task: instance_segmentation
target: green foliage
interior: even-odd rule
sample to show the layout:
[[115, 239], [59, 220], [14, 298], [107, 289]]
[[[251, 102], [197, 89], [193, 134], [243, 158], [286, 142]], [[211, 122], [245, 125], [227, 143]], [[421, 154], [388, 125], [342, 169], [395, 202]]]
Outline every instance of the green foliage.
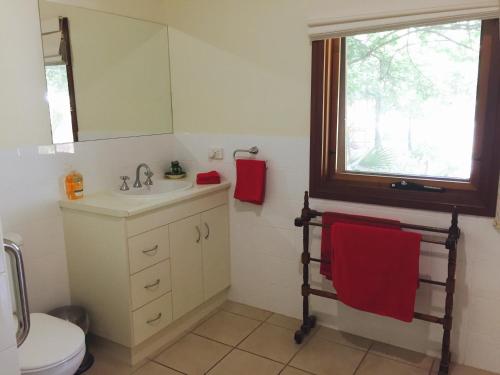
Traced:
[[67, 74], [65, 65], [46, 65], [45, 68], [46, 78], [49, 85], [52, 90], [61, 91], [68, 91], [67, 84]]
[[[345, 38], [346, 56], [345, 77], [346, 91], [346, 170], [371, 172], [375, 173], [412, 171], [417, 174], [427, 174], [430, 164], [440, 176], [454, 175], [460, 168], [438, 161], [443, 154], [436, 150], [436, 143], [423, 139], [422, 134], [414, 140], [415, 127], [430, 119], [443, 117], [431, 115], [439, 112], [444, 108], [456, 108], [457, 103], [473, 103], [477, 81], [477, 66], [481, 28], [481, 21], [466, 21], [448, 24], [420, 27], [359, 35]], [[389, 134], [383, 122], [390, 122], [390, 130], [401, 138], [400, 129], [407, 134], [406, 139], [399, 140]]]
[[[477, 47], [474, 43], [477, 39], [480, 32], [480, 21], [468, 21], [451, 24], [413, 28], [408, 29], [360, 35], [346, 38], [347, 63], [346, 67], [347, 103], [357, 100], [370, 98], [380, 104], [380, 111], [384, 112], [391, 109], [408, 110], [408, 103], [401, 101], [399, 93], [404, 92], [406, 97], [410, 96], [413, 108], [431, 97], [436, 96], [447, 87], [436, 87], [432, 74], [425, 69], [426, 54], [430, 54], [429, 49], [432, 48], [432, 54], [444, 55], [450, 64], [454, 61], [471, 61], [477, 57]], [[460, 89], [455, 83], [462, 80], [467, 72], [454, 71], [455, 79], [449, 83], [449, 90], [455, 92]]]
[[374, 147], [366, 154], [357, 160], [352, 161], [348, 167], [348, 170], [357, 171], [368, 171], [385, 172], [389, 172], [394, 162], [394, 158], [390, 151], [379, 147]]

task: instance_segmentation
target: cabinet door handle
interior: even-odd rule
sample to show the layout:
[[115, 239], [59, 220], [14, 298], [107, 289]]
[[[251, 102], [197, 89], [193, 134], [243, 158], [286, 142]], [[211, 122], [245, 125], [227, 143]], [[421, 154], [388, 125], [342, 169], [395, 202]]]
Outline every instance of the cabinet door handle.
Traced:
[[196, 228], [198, 236], [196, 242], [197, 243], [199, 243], [201, 240], [201, 233], [200, 229], [198, 225], [196, 225]]
[[143, 287], [146, 289], [149, 290], [155, 287], [159, 286], [160, 282], [160, 279], [158, 279], [153, 283], [149, 284]]
[[147, 319], [146, 323], [151, 325], [153, 323], [161, 319], [162, 315], [162, 313], [158, 313], [156, 317], [148, 320]]
[[204, 224], [207, 231], [207, 233], [205, 237], [203, 238], [208, 239], [210, 235], [210, 230], [209, 225], [205, 222]]
[[152, 248], [147, 250], [143, 250], [142, 253], [146, 255], [152, 256], [156, 255], [158, 249], [158, 245], [156, 245]]

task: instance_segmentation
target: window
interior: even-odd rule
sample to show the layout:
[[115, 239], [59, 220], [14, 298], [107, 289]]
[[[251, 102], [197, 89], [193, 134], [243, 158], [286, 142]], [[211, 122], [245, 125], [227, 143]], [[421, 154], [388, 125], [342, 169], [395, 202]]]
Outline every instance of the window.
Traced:
[[[482, 21], [475, 20], [358, 35], [313, 42], [312, 68], [310, 190], [313, 197], [447, 211], [456, 206], [464, 213], [494, 216], [498, 184], [500, 150], [500, 73], [500, 42], [498, 34], [498, 20]], [[405, 189], [394, 189], [392, 183], [401, 188], [401, 181], [408, 182]]]
[[71, 112], [70, 97], [67, 74], [66, 65], [48, 65], [45, 67], [47, 86], [47, 97], [49, 105], [51, 125], [52, 135], [53, 144], [70, 143], [74, 141]]

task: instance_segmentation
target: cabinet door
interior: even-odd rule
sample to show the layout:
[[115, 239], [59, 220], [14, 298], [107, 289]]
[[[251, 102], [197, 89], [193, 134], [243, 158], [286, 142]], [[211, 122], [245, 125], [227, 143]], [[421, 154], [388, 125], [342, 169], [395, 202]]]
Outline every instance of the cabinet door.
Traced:
[[196, 215], [173, 223], [169, 225], [171, 260], [172, 291], [173, 318], [176, 319], [187, 313], [199, 305], [203, 302], [203, 287], [202, 250], [202, 236], [200, 224], [200, 215]]
[[201, 224], [203, 232], [203, 271], [204, 279], [205, 301], [230, 285], [230, 258], [229, 235], [228, 205], [223, 205], [205, 212], [201, 214]]

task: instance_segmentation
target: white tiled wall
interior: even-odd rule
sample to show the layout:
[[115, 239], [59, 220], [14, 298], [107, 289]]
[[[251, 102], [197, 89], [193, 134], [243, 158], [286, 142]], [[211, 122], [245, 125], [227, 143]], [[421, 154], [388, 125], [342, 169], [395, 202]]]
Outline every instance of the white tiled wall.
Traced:
[[158, 176], [162, 173], [173, 156], [173, 135], [168, 135], [151, 136], [80, 143], [74, 145], [29, 147], [0, 151], [0, 164], [2, 168], [2, 182], [0, 186], [0, 214], [2, 218], [5, 233], [14, 232], [21, 234], [24, 240], [23, 252], [24, 256], [30, 305], [32, 311], [46, 311], [55, 307], [69, 303], [69, 292], [62, 223], [58, 202], [64, 195], [62, 181], [65, 174], [71, 169], [79, 170], [84, 176], [85, 194], [120, 185], [119, 175], [127, 175], [131, 177], [135, 174], [135, 167], [141, 162], [147, 162]]
[[[301, 304], [300, 287], [302, 279], [299, 255], [301, 251], [301, 231], [293, 226], [293, 219], [300, 214], [303, 194], [308, 185], [309, 138], [218, 135], [210, 134], [175, 134], [176, 142], [175, 155], [193, 171], [215, 169], [234, 182], [235, 172], [232, 151], [237, 148], [247, 148], [256, 144], [260, 149], [259, 158], [268, 160], [268, 183], [265, 203], [262, 207], [231, 200], [232, 299], [296, 317], [301, 317]], [[500, 262], [500, 235], [491, 224], [493, 219], [461, 215], [460, 223], [463, 233], [459, 249], [453, 336], [454, 360], [474, 366], [500, 372], [500, 290], [500, 280], [497, 266]], [[418, 320], [409, 325], [393, 320], [355, 311], [336, 302], [312, 296], [312, 307], [323, 323], [358, 334], [423, 352], [439, 355], [442, 328]], [[449, 227], [450, 214], [330, 201], [312, 200], [313, 208], [398, 219], [410, 223]], [[428, 245], [423, 248], [420, 272], [438, 280], [445, 280], [447, 255], [438, 247]], [[418, 293], [417, 308], [423, 312], [443, 314], [444, 294], [441, 288], [422, 285]], [[207, 157], [209, 146], [224, 147], [225, 161], [209, 161]], [[331, 285], [320, 277], [318, 267], [312, 265], [312, 278], [314, 286], [328, 289]], [[320, 232], [315, 229], [312, 239], [312, 252], [319, 256]]]

